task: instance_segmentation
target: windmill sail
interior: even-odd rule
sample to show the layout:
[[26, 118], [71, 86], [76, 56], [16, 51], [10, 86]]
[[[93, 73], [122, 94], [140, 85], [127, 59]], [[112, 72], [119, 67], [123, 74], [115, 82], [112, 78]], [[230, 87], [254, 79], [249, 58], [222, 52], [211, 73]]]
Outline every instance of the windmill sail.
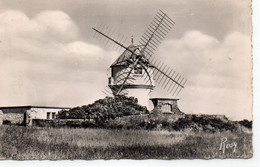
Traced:
[[145, 52], [146, 53], [148, 58], [152, 58], [151, 57], [154, 53], [163, 40], [174, 25], [176, 23], [168, 17], [165, 13], [160, 10], [159, 11], [154, 18], [150, 24], [147, 29], [144, 33], [139, 42], [143, 47], [143, 52]]
[[[171, 69], [162, 63], [158, 63], [157, 64], [158, 60], [154, 54], [154, 53], [163, 40], [166, 36], [169, 31], [171, 30], [175, 23], [167, 14], [160, 10], [159, 11], [154, 18], [141, 38], [139, 42], [143, 47], [143, 51], [150, 62], [150, 67], [151, 65], [154, 69], [154, 74], [158, 84], [165, 89], [169, 89], [169, 93], [173, 95], [171, 96], [177, 97], [181, 90], [184, 86], [187, 81], [184, 77], [181, 76]], [[178, 75], [177, 77], [175, 76]]]
[[152, 89], [152, 78], [151, 73], [158, 84], [174, 97], [178, 96], [178, 95], [183, 88], [187, 80], [177, 72], [168, 67], [157, 58], [154, 53], [163, 40], [174, 25], [175, 23], [167, 14], [160, 10], [159, 11], [154, 18], [141, 38], [139, 42], [140, 45], [131, 45], [127, 47], [121, 42], [113, 38], [101, 31], [96, 28], [92, 28], [93, 30], [106, 39], [125, 49], [125, 51], [119, 57], [110, 67], [120, 67], [120, 72], [117, 73], [116, 78], [117, 78], [114, 84], [109, 84], [110, 89], [112, 89], [114, 95], [127, 94], [126, 89], [130, 87], [134, 88], [133, 87], [133, 83], [135, 82], [135, 78], [131, 75], [135, 69], [141, 68], [146, 72], [142, 76], [146, 84], [150, 83], [150, 87], [146, 85], [147, 88]]

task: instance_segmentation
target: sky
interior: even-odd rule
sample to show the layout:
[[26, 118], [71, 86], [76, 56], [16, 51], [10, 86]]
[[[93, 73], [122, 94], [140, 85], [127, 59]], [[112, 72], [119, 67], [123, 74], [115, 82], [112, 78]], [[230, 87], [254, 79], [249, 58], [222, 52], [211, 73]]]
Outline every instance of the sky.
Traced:
[[123, 34], [127, 37], [134, 36], [134, 41], [138, 41], [159, 8], [177, 23], [157, 50], [155, 55], [188, 79], [186, 86], [179, 95], [179, 108], [186, 114], [223, 114], [233, 120], [252, 119], [252, 109], [251, 66], [252, 62], [251, 51], [251, 0], [162, 0], [158, 1], [138, 0], [125, 1], [113, 0], [102, 1], [78, 0], [0, 0], [0, 106], [31, 105], [60, 106], [71, 107], [85, 105], [105, 96], [102, 92], [107, 84], [107, 70], [111, 63], [122, 53], [111, 45], [106, 45], [95, 37], [91, 28], [100, 24], [105, 24], [115, 29], [119, 36]]

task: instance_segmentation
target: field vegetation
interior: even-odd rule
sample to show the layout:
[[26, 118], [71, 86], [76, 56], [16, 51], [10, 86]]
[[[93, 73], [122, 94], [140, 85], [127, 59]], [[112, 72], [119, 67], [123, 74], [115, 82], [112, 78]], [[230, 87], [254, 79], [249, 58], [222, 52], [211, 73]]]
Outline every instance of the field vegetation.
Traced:
[[[11, 126], [0, 126], [0, 158], [21, 160], [36, 159], [49, 159], [53, 160], [66, 159], [185, 159], [204, 158], [208, 159], [215, 158], [248, 158], [252, 157], [252, 134], [250, 129], [233, 132], [229, 131], [209, 133], [202, 131], [194, 131], [188, 128], [179, 131], [157, 130], [138, 130], [116, 129], [95, 129], [73, 128], [50, 128]], [[227, 143], [237, 142], [237, 147], [235, 151], [231, 148], [227, 148], [224, 153], [220, 149], [220, 145], [223, 138], [227, 138]]]

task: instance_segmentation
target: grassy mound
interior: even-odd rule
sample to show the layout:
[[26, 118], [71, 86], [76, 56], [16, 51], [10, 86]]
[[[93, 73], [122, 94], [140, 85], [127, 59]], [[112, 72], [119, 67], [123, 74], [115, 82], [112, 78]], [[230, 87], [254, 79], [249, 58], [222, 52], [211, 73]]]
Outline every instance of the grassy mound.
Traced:
[[122, 96], [109, 97], [103, 98], [105, 99], [100, 99], [96, 101], [92, 104], [86, 105], [80, 107], [76, 107], [69, 110], [63, 110], [59, 112], [58, 117], [60, 119], [77, 119], [94, 120], [95, 122], [109, 120], [119, 117], [134, 115], [139, 115], [148, 113], [148, 112], [147, 108], [138, 104], [138, 102], [137, 98], [124, 96], [120, 95]]

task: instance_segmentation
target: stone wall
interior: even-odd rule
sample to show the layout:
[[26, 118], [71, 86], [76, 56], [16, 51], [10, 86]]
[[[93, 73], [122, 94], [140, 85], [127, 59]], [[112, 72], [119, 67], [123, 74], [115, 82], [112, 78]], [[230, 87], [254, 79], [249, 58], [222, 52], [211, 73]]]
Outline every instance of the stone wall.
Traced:
[[15, 108], [9, 109], [10, 108], [6, 109], [1, 109], [1, 111], [3, 114], [0, 119], [1, 123], [3, 123], [3, 121], [10, 121], [12, 125], [13, 124], [22, 124], [24, 121], [24, 116], [25, 116], [24, 114], [26, 110], [26, 108]]
[[183, 115], [185, 114], [181, 112], [178, 107], [177, 102], [178, 99], [166, 99], [155, 98], [151, 99], [154, 105], [154, 109], [153, 110], [154, 112], [165, 113], [169, 113], [177, 115]]
[[6, 121], [7, 120], [11, 122], [11, 124], [19, 124], [23, 123], [24, 119], [24, 114], [22, 113], [5, 113], [3, 119], [3, 121]]

